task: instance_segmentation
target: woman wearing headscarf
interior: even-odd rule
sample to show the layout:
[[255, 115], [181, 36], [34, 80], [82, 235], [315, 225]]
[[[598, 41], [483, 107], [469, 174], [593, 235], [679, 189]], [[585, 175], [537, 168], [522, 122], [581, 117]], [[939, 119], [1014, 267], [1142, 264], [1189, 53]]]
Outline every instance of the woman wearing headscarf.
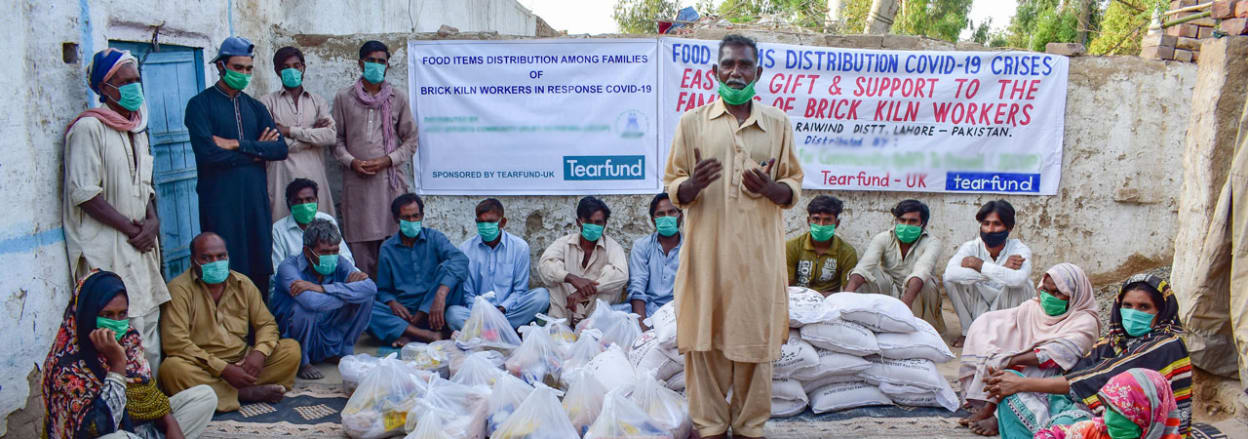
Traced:
[[1058, 425], [1041, 431], [1033, 436], [1038, 439], [1179, 439], [1184, 436], [1179, 432], [1183, 421], [1168, 379], [1156, 371], [1136, 367], [1115, 376], [1097, 392], [1097, 397], [1105, 409], [1102, 416], [1067, 425]]
[[45, 406], [43, 437], [49, 439], [122, 438], [158, 439], [197, 438], [210, 421], [217, 403], [215, 394], [209, 385], [191, 388], [169, 398], [158, 390], [146, 361], [138, 332], [128, 326], [128, 297], [122, 279], [112, 272], [94, 271], [80, 281], [66, 309], [63, 321], [43, 369], [42, 394]]
[[1039, 430], [1057, 425], [1068, 425], [1087, 418], [1093, 413], [1101, 413], [1104, 403], [1099, 392], [1112, 378], [1130, 369], [1141, 368], [1159, 372], [1166, 379], [1175, 398], [1179, 420], [1178, 435], [1186, 438], [1190, 430], [1191, 406], [1191, 364], [1186, 347], [1180, 336], [1182, 331], [1175, 297], [1166, 281], [1154, 275], [1138, 274], [1124, 282], [1113, 306], [1109, 333], [1098, 341], [1091, 351], [1063, 376], [1044, 378], [1021, 377], [1014, 374], [997, 372], [987, 380], [989, 393], [1003, 400], [997, 414], [1004, 437], [1029, 437]]
[[1082, 269], [1070, 263], [1061, 263], [1049, 269], [1038, 286], [1036, 297], [1016, 307], [982, 314], [969, 328], [959, 371], [965, 402], [972, 410], [972, 415], [959, 423], [970, 427], [974, 433], [991, 436], [997, 434], [997, 421], [994, 416], [999, 399], [988, 391], [986, 382], [993, 371], [1012, 370], [1029, 377], [1052, 377], [1072, 368], [1092, 345], [1099, 331], [1098, 308], [1091, 283]]

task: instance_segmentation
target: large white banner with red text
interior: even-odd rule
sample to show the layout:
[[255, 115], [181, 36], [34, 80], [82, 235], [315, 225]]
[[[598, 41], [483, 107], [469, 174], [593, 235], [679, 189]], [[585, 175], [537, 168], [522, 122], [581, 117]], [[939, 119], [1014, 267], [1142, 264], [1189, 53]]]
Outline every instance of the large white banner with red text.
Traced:
[[[997, 193], [1052, 195], [1057, 191], [1060, 175], [1068, 68], [1067, 57], [1029, 52], [937, 52], [872, 50], [759, 43], [759, 62], [764, 71], [755, 84], [756, 101], [785, 110], [794, 126], [795, 147], [805, 172], [804, 188], [824, 189]], [[710, 68], [717, 60], [718, 41], [671, 38], [659, 39], [659, 156], [666, 158], [677, 122], [684, 112], [717, 98], [717, 84]]]

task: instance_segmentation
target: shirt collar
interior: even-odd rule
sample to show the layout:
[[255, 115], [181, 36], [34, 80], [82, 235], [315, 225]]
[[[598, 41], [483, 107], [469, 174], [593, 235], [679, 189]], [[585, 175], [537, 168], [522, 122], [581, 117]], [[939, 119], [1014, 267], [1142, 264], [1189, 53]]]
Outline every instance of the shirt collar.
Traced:
[[[282, 96], [291, 96], [290, 90], [284, 87], [278, 92]], [[298, 97], [310, 96], [310, 92], [305, 87], [299, 95]]]
[[302, 232], [302, 229], [300, 228], [298, 223], [294, 219], [292, 214], [287, 216], [282, 219], [287, 222], [286, 226], [285, 226], [288, 231], [298, 231]]
[[[741, 123], [739, 128], [744, 128], [751, 125], [755, 125], [762, 131], [767, 131], [764, 124], [760, 123], [759, 118], [761, 114], [759, 107], [760, 103], [756, 101], [751, 103], [750, 115], [745, 121]], [[722, 100], [717, 98], [712, 102], [711, 107], [708, 113], [707, 120], [712, 120], [727, 114], [731, 116]]]
[[[231, 269], [229, 271], [225, 281], [223, 282], [226, 286], [225, 290], [230, 290], [233, 285], [231, 285], [239, 280], [236, 277], [236, 273]], [[209, 285], [202, 281], [200, 275], [193, 270], [193, 268], [187, 269], [190, 273], [193, 281], [198, 285], [200, 285], [206, 289]]]
[[[595, 248], [604, 248], [607, 237], [604, 232], [595, 243]], [[574, 234], [574, 238], [570, 241], [570, 245], [575, 247], [580, 248], [579, 242], [581, 236], [579, 232]]]

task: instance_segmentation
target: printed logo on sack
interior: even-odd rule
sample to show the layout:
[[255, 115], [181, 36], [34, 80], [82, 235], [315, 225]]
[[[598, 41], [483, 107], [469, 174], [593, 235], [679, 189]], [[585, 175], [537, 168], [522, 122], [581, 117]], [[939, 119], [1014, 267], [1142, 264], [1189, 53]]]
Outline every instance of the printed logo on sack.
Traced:
[[616, 120], [613, 125], [613, 130], [622, 138], [629, 139], [642, 138], [645, 134], [645, 127], [648, 126], [648, 119], [645, 114], [635, 110], [626, 110], [618, 115]]
[[627, 156], [563, 156], [563, 176], [565, 181], [576, 180], [645, 180], [645, 155], [629, 155]]

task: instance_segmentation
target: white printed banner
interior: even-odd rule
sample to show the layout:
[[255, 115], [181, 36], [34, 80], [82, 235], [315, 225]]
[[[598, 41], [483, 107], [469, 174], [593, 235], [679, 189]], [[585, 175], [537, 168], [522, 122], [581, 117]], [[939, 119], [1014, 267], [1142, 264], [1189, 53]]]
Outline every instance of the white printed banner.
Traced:
[[419, 192], [429, 194], [477, 194], [528, 195], [651, 193], [658, 191], [661, 168], [658, 145], [656, 40], [650, 39], [598, 39], [590, 40], [408, 41], [409, 95], [419, 128], [418, 158], [413, 164]]
[[[794, 125], [795, 145], [805, 173], [803, 187], [821, 189], [999, 193], [1056, 195], [1060, 174], [1068, 69], [1067, 57], [1027, 52], [933, 52], [869, 50], [759, 43], [759, 61], [764, 73], [756, 80], [756, 101], [785, 110]], [[680, 114], [715, 99], [717, 85], [710, 69], [718, 58], [718, 41], [660, 38], [660, 154], [665, 158]]]

